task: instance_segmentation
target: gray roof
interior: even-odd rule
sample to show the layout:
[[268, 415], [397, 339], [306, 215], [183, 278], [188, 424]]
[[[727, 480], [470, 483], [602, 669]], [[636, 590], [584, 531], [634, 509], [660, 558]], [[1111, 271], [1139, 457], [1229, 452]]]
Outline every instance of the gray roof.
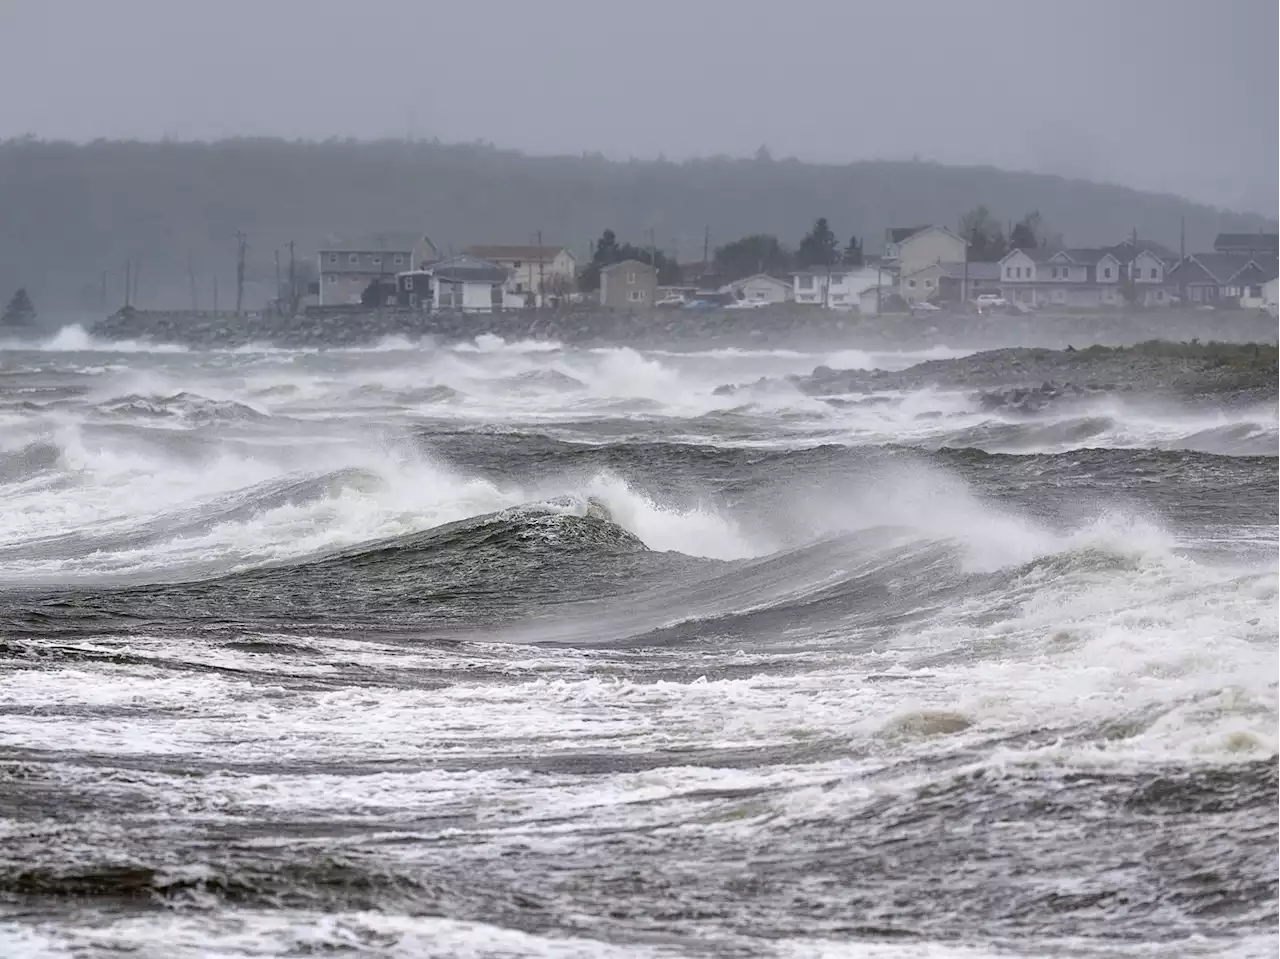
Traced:
[[[971, 261], [967, 265], [967, 274], [969, 279], [982, 280], [986, 279], [995, 280], [1000, 278], [1000, 263]], [[941, 270], [941, 275], [961, 279], [966, 275], [966, 264], [962, 262], [937, 263]]]
[[624, 266], [633, 269], [639, 268], [649, 270], [654, 268], [640, 260], [630, 259], [615, 263], [602, 267], [600, 272], [605, 273], [611, 273]]
[[335, 252], [344, 253], [375, 253], [384, 252], [409, 254], [416, 244], [425, 238], [425, 234], [399, 231], [391, 231], [353, 237], [348, 239], [330, 241], [321, 245], [319, 252], [324, 253]]
[[448, 282], [505, 283], [509, 277], [507, 270], [497, 264], [468, 255], [461, 255], [436, 262], [428, 267], [427, 271], [437, 278]]
[[[1165, 262], [1176, 262], [1179, 258], [1178, 254], [1157, 242], [1139, 239], [1136, 248], [1137, 253], [1146, 252]], [[1131, 239], [1107, 248], [1106, 251], [1118, 259], [1123, 264], [1128, 264], [1136, 254], [1134, 245]]]
[[1252, 257], [1244, 253], [1231, 253], [1213, 252], [1194, 254], [1176, 268], [1178, 272], [1176, 279], [1186, 278], [1186, 282], [1194, 282], [1202, 271], [1205, 276], [1223, 286], [1253, 262], [1264, 275], [1276, 276], [1276, 257]]
[[1280, 237], [1273, 233], [1219, 233], [1214, 242], [1214, 249], [1219, 252], [1228, 252], [1237, 251], [1275, 254], [1280, 247]]

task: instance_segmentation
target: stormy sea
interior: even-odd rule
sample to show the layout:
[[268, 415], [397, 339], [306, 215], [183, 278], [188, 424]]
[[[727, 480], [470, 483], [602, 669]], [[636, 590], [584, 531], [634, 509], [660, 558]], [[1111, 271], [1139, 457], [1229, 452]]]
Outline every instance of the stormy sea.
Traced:
[[[915, 350], [586, 347], [486, 335], [451, 345], [390, 340], [366, 348], [197, 350], [95, 341], [75, 330], [0, 352], [0, 957], [640, 957], [1261, 957], [1277, 955], [1277, 415], [1273, 358], [1269, 392], [1182, 388], [1189, 359], [1169, 358], [1169, 373], [1105, 383], [1091, 352], [976, 355], [956, 347]], [[1114, 381], [1143, 363], [1099, 353]], [[1041, 383], [1045, 362], [1078, 371]]]

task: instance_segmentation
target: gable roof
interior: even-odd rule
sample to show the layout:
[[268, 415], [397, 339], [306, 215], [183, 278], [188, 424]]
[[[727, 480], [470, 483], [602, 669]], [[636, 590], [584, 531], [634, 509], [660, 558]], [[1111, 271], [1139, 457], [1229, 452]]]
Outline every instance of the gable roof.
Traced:
[[1153, 241], [1139, 239], [1135, 249], [1132, 239], [1128, 239], [1105, 249], [1123, 264], [1127, 264], [1137, 255], [1146, 252], [1165, 262], [1177, 262], [1179, 255], [1163, 245]]
[[492, 262], [465, 254], [446, 259], [428, 266], [428, 272], [438, 279], [448, 282], [501, 283], [508, 280], [507, 270]]
[[611, 273], [625, 266], [634, 269], [638, 268], [653, 271], [654, 268], [651, 265], [635, 259], [630, 259], [621, 261], [602, 267], [600, 273]]
[[1214, 244], [1215, 251], [1220, 252], [1276, 253], [1280, 248], [1280, 237], [1275, 233], [1219, 233], [1215, 239]]
[[1064, 251], [1051, 250], [1041, 247], [1035, 247], [1033, 248], [1015, 248], [1008, 253], [997, 262], [1002, 263], [1019, 253], [1023, 254], [1037, 264], [1045, 263], [1058, 253]]
[[464, 249], [464, 254], [488, 260], [515, 260], [548, 263], [552, 261], [562, 252], [573, 255], [563, 246], [545, 244], [540, 246], [536, 245], [475, 245]]
[[1169, 278], [1182, 282], [1208, 281], [1221, 285], [1227, 285], [1231, 279], [1251, 265], [1260, 270], [1264, 269], [1259, 260], [1271, 267], [1275, 260], [1268, 258], [1254, 258], [1242, 253], [1213, 252], [1190, 255], [1170, 271]]

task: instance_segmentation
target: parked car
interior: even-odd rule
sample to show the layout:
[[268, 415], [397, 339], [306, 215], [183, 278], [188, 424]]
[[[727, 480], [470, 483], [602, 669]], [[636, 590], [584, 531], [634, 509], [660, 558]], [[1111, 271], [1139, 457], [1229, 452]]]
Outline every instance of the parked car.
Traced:
[[725, 309], [735, 309], [742, 310], [763, 308], [769, 306], [768, 302], [764, 300], [755, 300], [743, 299], [734, 301], [725, 305]]
[[998, 294], [990, 293], [983, 293], [978, 296], [975, 301], [979, 308], [984, 308], [1003, 307], [1008, 305], [1008, 301]]
[[679, 307], [685, 305], [687, 301], [686, 297], [681, 294], [675, 293], [669, 293], [656, 300], [654, 305], [657, 307]]

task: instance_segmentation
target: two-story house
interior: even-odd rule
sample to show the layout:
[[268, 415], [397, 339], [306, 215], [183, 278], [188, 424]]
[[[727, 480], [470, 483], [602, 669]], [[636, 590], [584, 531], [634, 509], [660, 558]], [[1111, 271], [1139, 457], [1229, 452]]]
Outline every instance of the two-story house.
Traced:
[[901, 276], [906, 276], [932, 264], [962, 262], [967, 258], [967, 243], [963, 238], [941, 226], [927, 225], [907, 228], [892, 228], [886, 231], [885, 250], [882, 261], [886, 269], [894, 270]]
[[420, 269], [439, 258], [437, 249], [427, 236], [415, 233], [381, 233], [346, 241], [331, 241], [318, 251], [319, 306], [359, 305], [364, 292], [371, 282], [379, 281], [391, 287], [397, 274], [409, 270]]
[[599, 303], [603, 307], [614, 309], [649, 309], [655, 304], [657, 287], [657, 273], [652, 265], [633, 259], [611, 264], [600, 269]]
[[1041, 248], [1013, 250], [999, 261], [1001, 294], [1010, 302], [1032, 307], [1054, 306], [1084, 309], [1122, 305], [1124, 301], [1122, 284], [1123, 266], [1118, 258], [1106, 249], [1074, 249], [1054, 251]]
[[475, 245], [467, 248], [464, 253], [496, 264], [507, 270], [509, 277], [504, 292], [519, 295], [533, 294], [552, 295], [563, 295], [573, 291], [576, 283], [577, 260], [566, 247], [553, 245]]
[[796, 271], [791, 274], [793, 284], [792, 299], [798, 304], [806, 304], [826, 307], [839, 310], [854, 310], [859, 308], [860, 296], [864, 290], [874, 287], [883, 280], [891, 278], [891, 274], [872, 266], [855, 267], [839, 266], [826, 267], [817, 266], [804, 270]]

